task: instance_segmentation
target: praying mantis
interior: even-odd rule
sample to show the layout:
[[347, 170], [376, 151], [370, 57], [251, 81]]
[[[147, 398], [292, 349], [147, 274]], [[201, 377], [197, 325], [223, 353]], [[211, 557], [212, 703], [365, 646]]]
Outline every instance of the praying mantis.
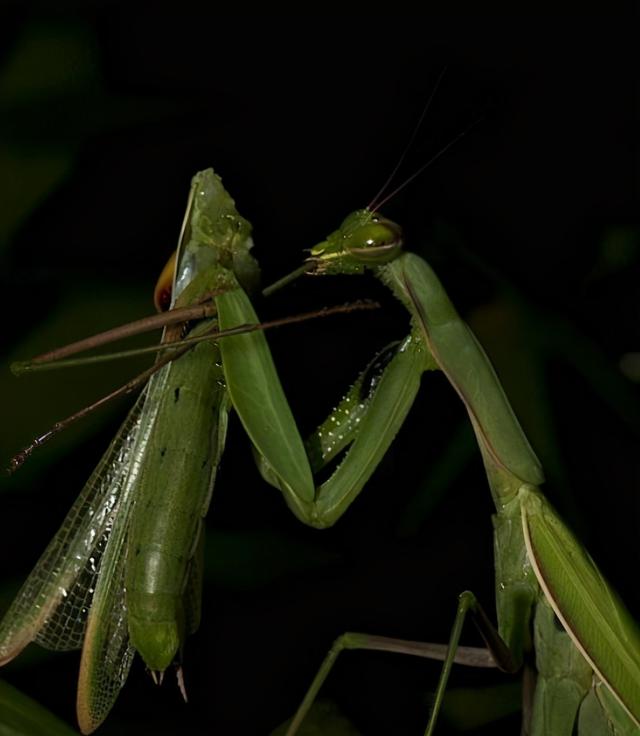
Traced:
[[[338, 229], [311, 250], [306, 272], [321, 276], [336, 274], [358, 275], [369, 269], [398, 298], [411, 317], [412, 332], [397, 347], [376, 378], [376, 386], [366, 402], [358, 401], [358, 382], [307, 444], [317, 448], [316, 470], [352, 443], [336, 473], [360, 480], [385, 451], [412, 406], [423, 371], [442, 370], [465, 405], [481, 453], [496, 510], [493, 518], [498, 629], [491, 625], [472, 592], [462, 592], [448, 647], [441, 647], [349, 632], [337, 639], [318, 672], [286, 733], [294, 736], [341, 650], [352, 648], [386, 650], [445, 660], [425, 735], [433, 733], [454, 660], [485, 667], [489, 665], [481, 650], [459, 649], [460, 634], [467, 613], [474, 615], [495, 665], [510, 673], [524, 667], [530, 679], [530, 654], [535, 650], [537, 683], [529, 679], [525, 692], [523, 734], [562, 736], [573, 734], [638, 734], [640, 727], [640, 632], [634, 620], [538, 487], [544, 480], [542, 469], [514, 414], [488, 358], [467, 325], [460, 319], [433, 270], [422, 258], [402, 251], [403, 239], [399, 226], [381, 216], [373, 207], [351, 213]], [[357, 483], [336, 492], [329, 481], [318, 488], [313, 504], [297, 513], [304, 522], [317, 527], [333, 525], [361, 489]], [[291, 491], [264, 457], [261, 462], [262, 476], [289, 497]], [[342, 421], [351, 404], [359, 407], [356, 424]], [[287, 498], [293, 508], [297, 499]]]
[[[495, 529], [499, 639], [471, 595], [463, 593], [427, 733], [432, 733], [453, 660], [491, 662], [514, 672], [534, 646], [539, 676], [531, 710], [530, 733], [570, 734], [577, 719], [581, 733], [636, 733], [640, 707], [640, 639], [635, 625], [584, 552], [536, 487], [543, 481], [541, 467], [524, 436], [484, 352], [455, 311], [433, 271], [418, 257], [402, 251], [402, 230], [373, 210], [360, 210], [346, 219], [342, 227], [313, 249], [303, 271], [321, 276], [342, 273], [357, 275], [370, 268], [408, 309], [413, 321], [411, 335], [373, 360], [329, 417], [303, 445], [262, 336], [248, 333], [201, 345], [154, 375], [56, 536], [0, 625], [0, 657], [7, 662], [33, 639], [53, 648], [83, 648], [78, 694], [78, 717], [83, 732], [91, 732], [106, 717], [125, 679], [135, 650], [139, 652], [152, 672], [161, 673], [175, 660], [186, 634], [197, 628], [199, 615], [198, 548], [202, 538], [201, 529], [224, 440], [228, 411], [235, 408], [255, 448], [262, 477], [280, 490], [293, 513], [303, 522], [320, 529], [335, 523], [363, 489], [407, 416], [425, 370], [442, 369], [465, 403], [477, 437], [496, 507]], [[183, 230], [172, 302], [177, 309], [215, 292], [217, 321], [222, 331], [257, 319], [239, 282], [255, 276], [248, 228], [212, 171], [195, 177]], [[344, 647], [369, 647], [443, 657], [442, 649], [363, 635], [347, 635], [335, 645], [288, 732], [294, 735], [337, 654]], [[171, 421], [162, 434], [160, 417], [183, 402], [189, 433], [197, 434], [197, 450], [191, 467], [175, 481], [185, 492], [164, 498], [156, 489], [166, 487], [166, 455], [189, 455], [180, 444], [182, 422]], [[457, 646], [462, 622], [468, 609], [478, 617], [492, 655]], [[315, 488], [313, 474], [344, 452], [344, 458], [329, 479]], [[562, 648], [571, 666], [560, 678], [547, 653]], [[185, 372], [198, 374], [196, 401], [185, 401]], [[160, 603], [146, 594], [161, 580]], [[209, 324], [198, 324], [190, 333], [204, 336]], [[559, 618], [567, 634], [556, 630], [554, 614]], [[161, 576], [152, 573], [167, 563]], [[165, 620], [153, 620], [160, 609]], [[528, 630], [533, 622], [535, 644]]]

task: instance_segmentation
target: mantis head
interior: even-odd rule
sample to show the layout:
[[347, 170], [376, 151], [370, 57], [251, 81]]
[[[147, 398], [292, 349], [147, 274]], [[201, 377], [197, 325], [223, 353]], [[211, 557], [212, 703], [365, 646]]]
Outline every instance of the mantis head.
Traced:
[[388, 262], [396, 258], [403, 246], [403, 235], [400, 226], [376, 212], [368, 209], [361, 209], [350, 214], [342, 223], [338, 229], [333, 232], [323, 241], [311, 249], [310, 261], [314, 263], [315, 270], [322, 273], [347, 274], [362, 273], [366, 267], [374, 267]]

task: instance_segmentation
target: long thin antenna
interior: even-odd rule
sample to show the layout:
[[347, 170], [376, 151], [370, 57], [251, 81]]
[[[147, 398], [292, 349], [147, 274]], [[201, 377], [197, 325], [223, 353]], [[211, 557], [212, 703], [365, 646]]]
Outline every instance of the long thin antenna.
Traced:
[[34, 439], [31, 443], [18, 452], [10, 461], [6, 471], [11, 474], [18, 470], [35, 450], [65, 429], [79, 420], [92, 413], [115, 398], [129, 394], [142, 385], [155, 373], [164, 366], [184, 354], [192, 348], [187, 346], [159, 360], [150, 368], [141, 373], [123, 385], [89, 405], [68, 417], [55, 423], [50, 429]]
[[[11, 474], [18, 470], [37, 448], [43, 445], [66, 428], [100, 408], [113, 399], [131, 393], [142, 385], [161, 368], [184, 355], [197, 343], [222, 337], [267, 329], [342, 313], [379, 308], [379, 304], [372, 301], [362, 300], [355, 302], [321, 309], [290, 317], [273, 320], [269, 322], [243, 325], [220, 332], [213, 329], [207, 334], [175, 343], [168, 343], [142, 350], [149, 352], [159, 350], [171, 350], [170, 354], [159, 358], [154, 365], [113, 391], [68, 417], [55, 423], [49, 430], [38, 436], [12, 458], [6, 470]], [[60, 365], [53, 363], [49, 364], [38, 364], [38, 369], [42, 369], [46, 366]], [[105, 357], [97, 355], [97, 359]]]
[[376, 201], [384, 192], [394, 178], [412, 146], [435, 97], [436, 93], [447, 70], [446, 65], [442, 70], [422, 111], [420, 116], [404, 149], [395, 166], [380, 189], [373, 198], [366, 208], [372, 211], [377, 209]]
[[216, 310], [215, 305], [211, 300], [223, 291], [216, 291], [207, 295], [207, 300], [191, 306], [179, 308], [133, 321], [52, 350], [37, 356], [28, 361], [17, 361], [12, 364], [11, 369], [14, 374], [18, 375], [33, 370], [38, 370], [34, 366], [60, 360], [80, 352], [92, 349], [119, 340], [171, 325], [181, 324], [186, 322], [205, 319], [215, 315]]
[[178, 351], [185, 347], [192, 347], [200, 343], [294, 324], [312, 319], [329, 317], [334, 315], [376, 309], [380, 306], [377, 302], [369, 300], [359, 300], [354, 302], [314, 310], [295, 315], [257, 323], [246, 323], [222, 330], [212, 329], [203, 335], [161, 343], [156, 345], [75, 359], [58, 358], [55, 353], [62, 353], [68, 346], [48, 354], [48, 360], [16, 362], [11, 365], [12, 372], [16, 375], [92, 365], [167, 351]]
[[466, 135], [483, 119], [480, 117], [455, 136], [430, 159], [420, 167], [393, 191], [386, 196], [375, 206], [375, 211], [383, 206], [395, 196], [403, 189], [443, 155]]

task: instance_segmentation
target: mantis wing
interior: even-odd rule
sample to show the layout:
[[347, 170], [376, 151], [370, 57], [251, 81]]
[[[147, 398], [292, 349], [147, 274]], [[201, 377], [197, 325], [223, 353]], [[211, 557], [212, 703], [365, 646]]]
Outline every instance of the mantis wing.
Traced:
[[635, 622], [600, 573], [592, 559], [562, 522], [552, 507], [540, 492], [525, 485], [520, 491], [523, 527], [527, 551], [539, 582], [551, 606], [574, 643], [597, 675], [624, 708], [636, 726], [640, 726], [640, 633]]

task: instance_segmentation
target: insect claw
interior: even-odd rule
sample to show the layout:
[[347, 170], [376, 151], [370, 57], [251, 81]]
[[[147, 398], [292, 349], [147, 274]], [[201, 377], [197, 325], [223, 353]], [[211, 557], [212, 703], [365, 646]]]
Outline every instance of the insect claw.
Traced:
[[176, 668], [176, 675], [178, 687], [183, 698], [185, 703], [188, 703], [188, 698], [185, 685], [184, 678], [184, 672], [181, 666], [179, 664]]
[[160, 686], [162, 683], [164, 675], [164, 671], [156, 671], [149, 669], [149, 673], [153, 681], [156, 686]]

